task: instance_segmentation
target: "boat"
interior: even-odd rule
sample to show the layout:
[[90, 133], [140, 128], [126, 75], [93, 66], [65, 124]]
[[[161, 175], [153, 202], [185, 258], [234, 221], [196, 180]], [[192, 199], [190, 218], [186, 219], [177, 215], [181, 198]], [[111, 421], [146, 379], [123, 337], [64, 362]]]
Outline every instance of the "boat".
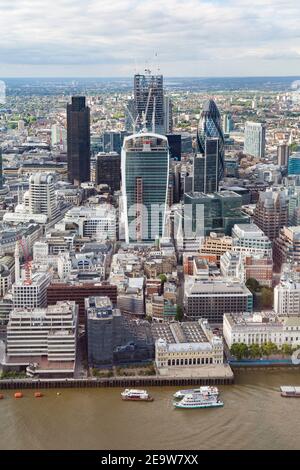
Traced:
[[23, 397], [23, 396], [22, 392], [16, 392], [14, 395], [15, 398], [18, 399]]
[[153, 401], [153, 399], [148, 393], [146, 390], [126, 389], [125, 390], [125, 391], [121, 393], [121, 396], [123, 400], [128, 401]]
[[0, 399], [4, 399], [4, 395], [2, 394], [0, 394]]
[[286, 397], [300, 397], [300, 387], [298, 386], [281, 386], [280, 388], [281, 392], [281, 396]]
[[198, 393], [192, 394], [192, 393], [184, 396], [182, 400], [173, 402], [175, 408], [187, 409], [210, 408], [221, 407], [225, 404], [215, 396], [209, 396]]
[[209, 396], [213, 396], [218, 397], [219, 395], [219, 391], [217, 387], [205, 386], [201, 386], [201, 387], [193, 389], [186, 389], [177, 391], [173, 396], [176, 399], [181, 399], [188, 394], [197, 394], [195, 393], [204, 394]]
[[34, 395], [35, 398], [39, 398], [43, 397], [43, 394], [40, 392], [35, 392]]

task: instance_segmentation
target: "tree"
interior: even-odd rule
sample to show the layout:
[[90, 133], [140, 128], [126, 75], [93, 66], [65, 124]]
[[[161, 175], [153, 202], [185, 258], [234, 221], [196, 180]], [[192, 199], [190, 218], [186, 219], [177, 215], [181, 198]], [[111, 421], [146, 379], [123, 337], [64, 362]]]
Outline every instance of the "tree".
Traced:
[[262, 350], [263, 355], [268, 356], [269, 356], [278, 352], [278, 348], [277, 348], [276, 344], [275, 344], [271, 342], [266, 342], [268, 343], [264, 343], [261, 348]]
[[250, 278], [246, 281], [246, 285], [252, 293], [254, 293], [258, 291], [260, 286], [258, 282], [255, 278]]
[[281, 352], [286, 355], [292, 355], [293, 351], [293, 349], [291, 345], [287, 344], [283, 344], [281, 348]]
[[273, 290], [272, 288], [264, 287], [262, 287], [261, 292], [261, 299], [260, 297], [261, 304], [261, 308], [264, 309], [268, 309], [273, 307], [273, 296], [274, 298]]
[[161, 281], [162, 285], [163, 284], [167, 281], [167, 276], [165, 274], [161, 274], [158, 276]]
[[183, 319], [183, 311], [182, 306], [178, 305], [177, 304], [176, 310], [176, 314], [175, 319], [176, 321], [180, 321], [180, 323]]
[[256, 358], [261, 357], [262, 353], [261, 347], [257, 344], [251, 344], [249, 347], [249, 354], [251, 358]]
[[231, 354], [237, 358], [239, 360], [248, 357], [249, 353], [248, 346], [244, 343], [234, 343], [231, 348], [230, 350]]

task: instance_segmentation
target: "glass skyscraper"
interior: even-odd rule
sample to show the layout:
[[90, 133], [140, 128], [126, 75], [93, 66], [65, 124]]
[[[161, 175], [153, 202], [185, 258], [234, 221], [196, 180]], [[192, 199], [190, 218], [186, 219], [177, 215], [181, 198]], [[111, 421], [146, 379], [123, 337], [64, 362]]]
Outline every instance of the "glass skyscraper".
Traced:
[[166, 210], [169, 178], [169, 157], [168, 142], [167, 138], [161, 135], [150, 133], [140, 133], [125, 138], [123, 145], [121, 159], [122, 184], [123, 204], [123, 211], [125, 219], [125, 239], [128, 244], [131, 241], [154, 241], [155, 239], [164, 235]]
[[[218, 109], [214, 101], [211, 99], [204, 104], [199, 122], [197, 136], [198, 152], [203, 155], [205, 155], [207, 151], [206, 146], [206, 140], [214, 138], [218, 140], [218, 158], [215, 166], [217, 169], [217, 188], [219, 183], [223, 178], [224, 174], [224, 137], [221, 124], [221, 117]], [[215, 184], [211, 185], [215, 187]]]
[[291, 155], [290, 155], [288, 159], [288, 174], [289, 176], [294, 175], [300, 175], [300, 153], [295, 153]]
[[252, 156], [258, 158], [264, 158], [265, 154], [265, 149], [266, 129], [265, 124], [256, 122], [246, 122], [245, 127], [244, 153]]
[[72, 103], [67, 105], [67, 142], [68, 164], [68, 176], [71, 183], [78, 185], [83, 182], [90, 181], [90, 108], [86, 105], [84, 96], [72, 97]]
[[205, 147], [204, 154], [198, 154], [194, 156], [193, 167], [193, 191], [197, 192], [201, 192], [206, 194], [211, 193], [218, 191], [219, 177], [218, 165], [219, 163], [219, 138], [207, 138], [204, 143]]

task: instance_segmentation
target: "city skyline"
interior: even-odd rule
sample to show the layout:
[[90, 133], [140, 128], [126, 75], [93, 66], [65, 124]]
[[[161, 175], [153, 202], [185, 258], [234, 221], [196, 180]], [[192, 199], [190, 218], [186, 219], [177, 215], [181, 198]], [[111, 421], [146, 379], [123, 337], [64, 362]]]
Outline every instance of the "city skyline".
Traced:
[[[29, 0], [25, 3], [18, 0], [11, 2], [4, 0], [1, 6], [0, 30], [1, 30], [0, 77], [53, 76], [129, 76], [150, 66], [155, 73], [159, 70], [166, 76], [216, 77], [225, 76], [275, 76], [300, 74], [300, 40], [298, 31], [299, 9], [295, 0], [264, 0], [244, 1], [242, 9], [238, 0], [189, 0], [183, 10], [180, 0], [167, 0], [162, 6], [158, 1], [132, 2], [120, 0], [114, 2], [90, 0], [83, 11], [78, 1], [58, 0], [55, 11], [43, 2]], [[49, 11], [44, 21], [40, 21], [40, 10]], [[14, 24], [13, 41], [10, 35]]]

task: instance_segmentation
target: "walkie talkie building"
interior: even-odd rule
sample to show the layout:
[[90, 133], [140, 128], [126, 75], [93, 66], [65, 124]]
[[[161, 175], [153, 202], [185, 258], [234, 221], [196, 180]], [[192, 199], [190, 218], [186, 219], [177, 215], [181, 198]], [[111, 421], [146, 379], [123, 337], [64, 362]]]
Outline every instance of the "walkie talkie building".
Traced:
[[125, 224], [125, 239], [127, 243], [133, 241], [150, 242], [164, 235], [169, 177], [169, 158], [168, 141], [166, 137], [158, 134], [148, 133], [139, 133], [125, 138], [123, 144], [121, 160], [123, 205]]

